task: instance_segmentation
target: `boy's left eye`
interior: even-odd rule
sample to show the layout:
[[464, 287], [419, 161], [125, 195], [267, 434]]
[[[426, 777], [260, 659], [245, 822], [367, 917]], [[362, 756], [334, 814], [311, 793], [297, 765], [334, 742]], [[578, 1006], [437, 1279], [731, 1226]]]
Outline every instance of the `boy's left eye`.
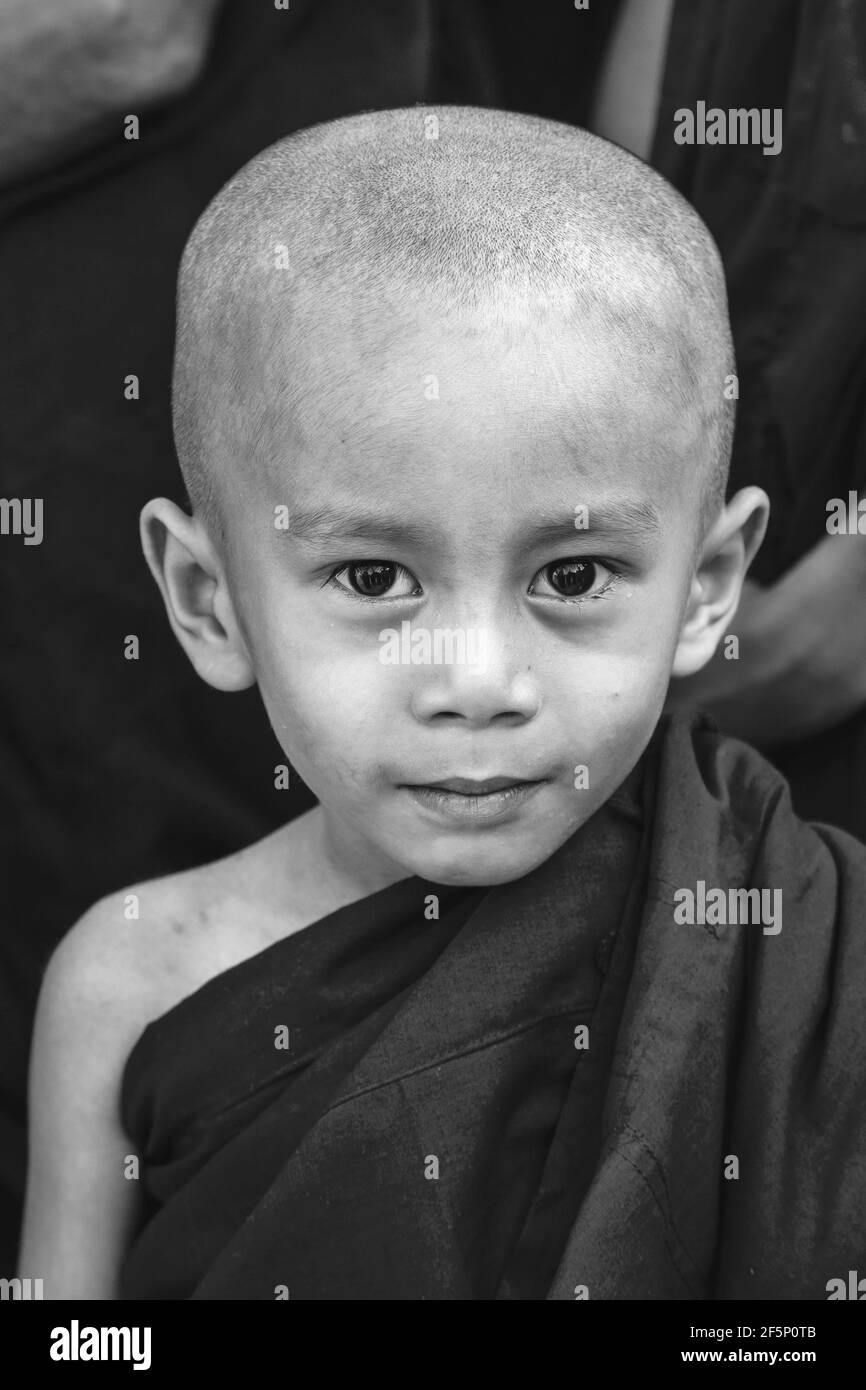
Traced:
[[541, 590], [540, 597], [554, 597], [564, 601], [597, 598], [608, 592], [616, 581], [616, 573], [597, 560], [581, 557], [572, 557], [553, 562], [538, 572], [530, 586], [529, 594], [539, 593], [535, 588], [540, 576], [548, 591]]

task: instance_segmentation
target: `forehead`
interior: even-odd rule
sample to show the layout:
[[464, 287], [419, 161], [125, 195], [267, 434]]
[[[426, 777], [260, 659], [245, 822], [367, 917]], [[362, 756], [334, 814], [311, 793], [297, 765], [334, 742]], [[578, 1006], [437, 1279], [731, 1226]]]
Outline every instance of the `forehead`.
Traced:
[[323, 312], [294, 322], [292, 332], [279, 336], [269, 357], [264, 415], [253, 482], [299, 507], [315, 507], [324, 498], [367, 499], [372, 505], [459, 519], [482, 509], [504, 517], [527, 506], [527, 487], [564, 506], [622, 495], [652, 503], [664, 516], [683, 495], [684, 473], [695, 471], [701, 431], [698, 412], [684, 407], [691, 394], [682, 333], [669, 314], [648, 312], [615, 321], [602, 303], [569, 315], [520, 303], [493, 313], [466, 313], [424, 304], [409, 311], [395, 303], [373, 313], [354, 304], [341, 317]]

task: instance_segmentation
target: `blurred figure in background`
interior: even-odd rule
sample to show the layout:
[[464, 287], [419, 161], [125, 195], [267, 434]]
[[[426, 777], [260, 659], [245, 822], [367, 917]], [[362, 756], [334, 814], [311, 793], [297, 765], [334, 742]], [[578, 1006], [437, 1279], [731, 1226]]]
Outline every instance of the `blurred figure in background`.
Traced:
[[[739, 402], [729, 490], [753, 483], [765, 488], [772, 502], [770, 524], [734, 624], [739, 656], [727, 660], [722, 649], [700, 676], [672, 684], [671, 701], [707, 707], [725, 731], [761, 747], [788, 777], [798, 815], [835, 824], [866, 840], [866, 533], [828, 531], [831, 502], [866, 495], [866, 8], [839, 0], [638, 0], [593, 0], [588, 9], [560, 5], [531, 15], [513, 0], [486, 0], [488, 42], [496, 57], [501, 105], [586, 126], [650, 162], [687, 197], [711, 229], [725, 262], [738, 367]], [[700, 101], [708, 108], [781, 110], [781, 149], [765, 155], [760, 144], [676, 143], [677, 111], [696, 110]]]

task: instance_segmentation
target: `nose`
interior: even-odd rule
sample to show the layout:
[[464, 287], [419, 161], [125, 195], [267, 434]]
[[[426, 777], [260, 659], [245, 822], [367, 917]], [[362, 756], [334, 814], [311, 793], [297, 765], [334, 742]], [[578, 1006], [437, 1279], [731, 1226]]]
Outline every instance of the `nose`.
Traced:
[[[490, 625], [478, 628], [457, 630], [465, 634], [462, 643], [436, 643], [436, 629], [432, 634], [431, 648], [434, 658], [437, 650], [453, 657], [455, 646], [458, 658], [416, 666], [411, 698], [412, 713], [419, 723], [461, 721], [470, 727], [479, 728], [494, 724], [517, 725], [530, 721], [538, 714], [541, 704], [539, 685], [530, 664], [519, 656], [514, 644], [506, 642]], [[459, 659], [465, 652], [467, 659]]]

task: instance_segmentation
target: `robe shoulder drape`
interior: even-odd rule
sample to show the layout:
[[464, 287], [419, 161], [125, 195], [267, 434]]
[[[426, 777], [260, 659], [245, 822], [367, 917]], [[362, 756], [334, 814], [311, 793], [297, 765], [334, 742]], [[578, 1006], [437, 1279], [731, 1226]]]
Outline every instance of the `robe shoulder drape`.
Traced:
[[[147, 1028], [129, 1059], [122, 1089], [124, 1122], [142, 1154], [148, 1213], [123, 1270], [123, 1297], [218, 1299], [622, 1299], [827, 1298], [826, 1283], [857, 1268], [866, 1250], [864, 1060], [866, 849], [843, 832], [798, 822], [780, 777], [755, 751], [677, 716], [663, 720], [642, 760], [620, 791], [545, 864], [518, 881], [493, 888], [454, 889], [409, 878], [288, 938], [213, 980]], [[732, 924], [682, 920], [681, 895], [763, 889], [776, 917]], [[280, 1027], [290, 1030], [288, 1051], [273, 1045]]]

